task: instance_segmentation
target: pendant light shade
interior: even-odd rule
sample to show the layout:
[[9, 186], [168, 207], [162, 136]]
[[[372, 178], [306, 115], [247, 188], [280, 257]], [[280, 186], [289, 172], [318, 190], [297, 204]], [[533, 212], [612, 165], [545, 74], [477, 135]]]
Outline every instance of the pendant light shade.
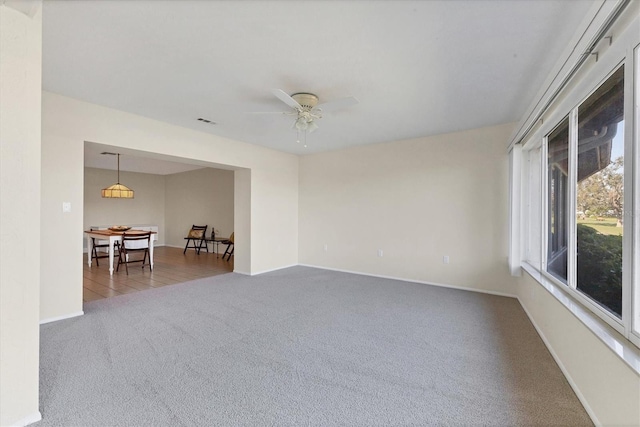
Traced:
[[117, 178], [117, 183], [110, 186], [101, 190], [102, 198], [125, 198], [130, 199], [134, 198], [134, 191], [126, 186], [119, 183], [119, 158], [120, 154], [118, 152]]
[[117, 183], [102, 190], [102, 198], [134, 198], [134, 191], [130, 189], [124, 185]]

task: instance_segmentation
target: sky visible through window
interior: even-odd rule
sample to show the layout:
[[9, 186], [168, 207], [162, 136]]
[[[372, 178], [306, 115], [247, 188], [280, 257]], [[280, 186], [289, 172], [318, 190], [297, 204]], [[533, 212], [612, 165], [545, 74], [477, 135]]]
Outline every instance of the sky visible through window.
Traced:
[[612, 144], [612, 152], [611, 159], [612, 161], [624, 155], [624, 126], [625, 122], [623, 121], [619, 122], [617, 126], [618, 126], [618, 131], [613, 139]]

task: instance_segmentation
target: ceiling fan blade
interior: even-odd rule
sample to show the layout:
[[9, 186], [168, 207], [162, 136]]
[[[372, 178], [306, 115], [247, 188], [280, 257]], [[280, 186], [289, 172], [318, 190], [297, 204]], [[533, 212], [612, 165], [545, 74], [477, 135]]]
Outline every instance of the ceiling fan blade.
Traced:
[[250, 112], [245, 112], [245, 114], [275, 114], [284, 115], [291, 114], [293, 113], [282, 111], [254, 111]]
[[341, 108], [345, 108], [359, 103], [358, 99], [354, 97], [347, 97], [330, 101], [318, 105], [312, 110], [321, 110], [322, 112], [333, 111]]
[[272, 93], [278, 98], [286, 104], [293, 108], [297, 110], [301, 110], [302, 106], [290, 96], [286, 93], [283, 91], [279, 89], [272, 89]]

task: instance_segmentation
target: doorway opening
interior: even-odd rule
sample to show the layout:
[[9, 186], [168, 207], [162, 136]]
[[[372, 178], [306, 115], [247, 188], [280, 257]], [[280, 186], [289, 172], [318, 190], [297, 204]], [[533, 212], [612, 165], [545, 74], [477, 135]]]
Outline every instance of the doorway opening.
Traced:
[[[192, 225], [207, 225], [207, 240], [214, 232], [216, 238], [229, 237], [235, 230], [236, 201], [235, 184], [237, 170], [228, 166], [187, 159], [178, 158], [85, 141], [84, 148], [84, 183], [83, 230], [108, 228], [117, 225], [156, 231], [154, 249], [154, 268], [151, 272], [147, 263], [143, 270], [139, 264], [129, 269], [129, 276], [122, 269], [116, 272], [118, 254], [115, 255], [113, 276], [109, 274], [109, 258], [92, 261], [92, 267], [88, 266], [87, 239], [84, 237], [83, 272], [83, 298], [84, 302], [175, 284], [234, 271], [235, 257], [222, 258], [227, 245], [208, 242], [198, 251], [191, 249], [184, 250], [187, 235]], [[114, 181], [115, 163], [102, 152], [120, 152], [120, 179], [135, 191], [134, 199], [109, 199], [101, 197], [101, 189]], [[246, 212], [242, 217], [249, 217]]]

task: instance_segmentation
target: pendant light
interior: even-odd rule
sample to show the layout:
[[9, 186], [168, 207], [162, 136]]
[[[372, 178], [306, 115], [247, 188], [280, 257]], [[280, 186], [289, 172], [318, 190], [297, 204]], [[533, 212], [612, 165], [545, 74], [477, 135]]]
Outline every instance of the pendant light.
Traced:
[[[134, 198], [134, 191], [130, 189], [124, 185], [120, 184], [119, 179], [119, 158], [120, 154], [117, 152], [117, 183], [101, 190], [102, 198], [125, 198], [129, 199]], [[115, 154], [113, 153], [101, 153], [104, 154]]]

